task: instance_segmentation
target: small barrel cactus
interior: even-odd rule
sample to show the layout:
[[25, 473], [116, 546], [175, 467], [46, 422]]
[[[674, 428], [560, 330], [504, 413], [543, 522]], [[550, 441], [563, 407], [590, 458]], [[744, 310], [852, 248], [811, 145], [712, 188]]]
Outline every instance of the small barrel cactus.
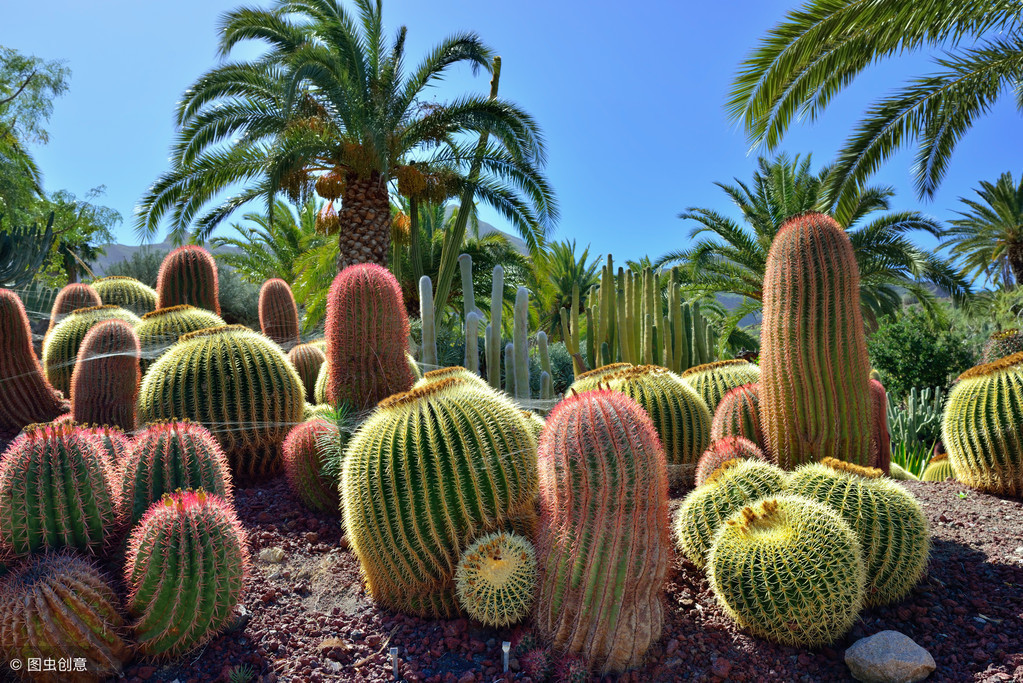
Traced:
[[114, 319], [98, 323], [89, 330], [82, 342], [71, 379], [71, 409], [73, 421], [85, 424], [109, 425], [132, 433], [136, 427], [136, 407], [141, 376], [139, 341], [131, 325], [124, 321]]
[[743, 359], [732, 359], [703, 364], [688, 369], [681, 374], [681, 378], [691, 384], [706, 402], [712, 414], [726, 394], [731, 390], [741, 386], [758, 382], [760, 374], [760, 367]]
[[102, 305], [115, 305], [130, 311], [137, 316], [142, 316], [156, 309], [157, 294], [154, 289], [131, 277], [119, 276], [111, 276], [94, 280], [91, 284], [100, 297]]
[[780, 496], [762, 500], [738, 511], [726, 521], [716, 538], [708, 560], [708, 579], [719, 602], [740, 627], [746, 628], [756, 635], [781, 644], [812, 647], [829, 644], [841, 637], [850, 629], [862, 606], [865, 572], [856, 535], [845, 521], [826, 505], [797, 496]]
[[152, 364], [184, 334], [208, 328], [223, 326], [225, 322], [217, 315], [208, 310], [191, 306], [182, 305], [158, 309], [142, 316], [141, 321], [134, 328], [139, 339], [142, 355], [141, 368], [144, 374]]
[[766, 461], [766, 457], [756, 444], [746, 438], [732, 436], [713, 441], [698, 461], [695, 476], [695, 486], [700, 487], [716, 471], [726, 462], [736, 459], [752, 459]]
[[217, 265], [213, 257], [205, 248], [193, 245], [186, 245], [169, 252], [163, 261], [159, 270], [156, 289], [158, 297], [157, 308], [165, 308], [181, 305], [189, 305], [204, 309], [220, 315]]
[[639, 664], [650, 646], [659, 639], [663, 623], [661, 594], [672, 556], [668, 510], [668, 487], [665, 457], [651, 419], [635, 401], [615, 391], [587, 391], [565, 399], [552, 410], [540, 441], [539, 454], [541, 517], [537, 548], [540, 582], [535, 611], [537, 631], [561, 654], [579, 654], [590, 668], [603, 674], [622, 671]]
[[322, 512], [338, 515], [340, 510], [339, 485], [337, 478], [326, 475], [324, 469], [327, 464], [325, 442], [328, 439], [336, 442], [338, 450], [343, 451], [342, 435], [335, 424], [323, 419], [314, 419], [295, 426], [288, 435], [283, 444], [283, 454], [285, 475], [292, 490], [309, 508]]
[[1023, 414], [1023, 353], [1018, 353], [990, 363], [974, 367], [960, 375], [948, 398], [943, 415], [942, 438], [957, 480], [969, 486], [991, 493], [1023, 497]]
[[205, 427], [184, 420], [150, 424], [137, 434], [131, 454], [123, 466], [122, 495], [130, 522], [134, 524], [142, 518], [151, 505], [160, 500], [164, 494], [180, 489], [202, 489], [231, 503], [233, 499], [233, 487], [227, 460], [218, 442]]
[[50, 385], [36, 356], [32, 346], [31, 328], [23, 305], [19, 297], [10, 290], [0, 288], [0, 339], [4, 340], [0, 346], [0, 429], [0, 439], [12, 439], [28, 424], [50, 421], [69, 410], [69, 403]]
[[241, 602], [248, 560], [244, 532], [231, 506], [219, 497], [200, 490], [168, 494], [148, 511], [131, 535], [127, 552], [126, 581], [129, 587], [128, 610], [139, 619], [133, 626], [140, 649], [146, 656], [159, 657], [177, 656], [205, 643], [231, 622], [233, 609]]
[[69, 547], [94, 553], [109, 544], [121, 529], [122, 513], [116, 470], [107, 458], [98, 439], [83, 428], [70, 424], [30, 425], [7, 449], [0, 460], [0, 548], [4, 557], [19, 557], [43, 550]]
[[54, 387], [68, 397], [71, 393], [71, 379], [81, 345], [86, 335], [93, 326], [106, 320], [121, 320], [134, 326], [141, 320], [129, 311], [120, 307], [102, 306], [76, 310], [65, 317], [48, 335], [43, 346], [42, 364], [45, 370], [47, 378]]
[[763, 452], [767, 453], [765, 436], [760, 418], [759, 384], [751, 383], [731, 389], [722, 398], [714, 412], [711, 427], [711, 440], [716, 441], [729, 436], [746, 438], [756, 444]]
[[605, 365], [579, 374], [569, 388], [568, 393], [574, 392], [577, 393], [596, 389], [601, 385], [603, 380], [620, 371], [633, 367], [630, 363], [622, 362]]
[[451, 366], [434, 370], [424, 373], [422, 378], [417, 381], [414, 386], [416, 388], [432, 383], [451, 378], [462, 379], [482, 386], [491, 387], [479, 374], [472, 372], [461, 366]]
[[68, 314], [75, 310], [99, 306], [104, 303], [94, 288], [90, 285], [78, 283], [70, 283], [60, 290], [54, 300], [51, 313], [47, 334]]
[[316, 384], [321, 369], [324, 365], [326, 358], [325, 353], [313, 344], [298, 344], [291, 348], [287, 355], [288, 359], [297, 371], [305, 389], [306, 402], [317, 404], [316, 395]]
[[992, 334], [982, 351], [982, 363], [989, 363], [1017, 353], [1023, 352], [1023, 334], [1017, 329], [1007, 329]]
[[290, 287], [285, 281], [279, 278], [275, 278], [265, 281], [260, 290], [258, 304], [258, 314], [261, 330], [265, 335], [286, 349], [289, 349], [299, 342], [299, 322], [297, 306]]
[[788, 492], [828, 505], [844, 519], [857, 535], [861, 548], [866, 577], [864, 600], [866, 606], [883, 605], [901, 600], [918, 582], [926, 566], [930, 547], [928, 524], [919, 503], [899, 485], [883, 477], [878, 469], [858, 467], [830, 458], [821, 462], [800, 467], [790, 476]]
[[505, 396], [458, 379], [449, 379], [390, 397], [381, 403], [351, 438], [342, 464], [341, 493], [345, 526], [353, 550], [360, 561], [371, 597], [387, 607], [423, 616], [448, 617], [460, 613], [455, 600], [454, 571], [461, 553], [478, 536], [496, 530], [511, 530], [528, 535], [534, 532], [536, 517], [537, 475], [535, 441], [519, 409]]
[[520, 622], [528, 613], [535, 597], [537, 573], [535, 550], [529, 540], [517, 534], [505, 532], [496, 532], [480, 537], [463, 552], [455, 570], [455, 584], [457, 601], [472, 619], [488, 626], [501, 628]]
[[134, 650], [125, 637], [127, 630], [119, 613], [117, 596], [109, 584], [91, 563], [68, 553], [56, 552], [33, 557], [6, 578], [0, 591], [0, 650], [5, 660], [25, 663], [30, 659], [64, 660], [69, 664], [76, 660], [84, 661], [84, 669], [76, 672], [67, 670], [32, 672], [30, 680], [51, 683], [76, 683], [120, 676], [125, 663], [131, 660]]
[[947, 454], [943, 453], [931, 458], [920, 478], [923, 481], [944, 481], [950, 479], [955, 479], [955, 474]]
[[260, 334], [241, 326], [225, 326], [186, 334], [146, 372], [140, 389], [138, 415], [141, 423], [185, 418], [205, 426], [220, 440], [236, 478], [256, 479], [273, 475], [281, 469], [280, 448], [291, 427], [302, 421], [305, 402], [301, 380], [278, 346]]
[[675, 534], [679, 550], [698, 567], [703, 569], [714, 538], [724, 521], [737, 510], [763, 497], [779, 494], [784, 491], [787, 481], [787, 474], [772, 464], [756, 460], [733, 460], [725, 463], [709, 476], [704, 484], [687, 495], [676, 513], [675, 524]]
[[871, 438], [869, 467], [879, 469], [886, 475], [890, 473], [891, 455], [891, 438], [888, 425], [888, 404], [886, 391], [880, 381], [872, 379], [869, 382], [869, 390], [871, 405]]

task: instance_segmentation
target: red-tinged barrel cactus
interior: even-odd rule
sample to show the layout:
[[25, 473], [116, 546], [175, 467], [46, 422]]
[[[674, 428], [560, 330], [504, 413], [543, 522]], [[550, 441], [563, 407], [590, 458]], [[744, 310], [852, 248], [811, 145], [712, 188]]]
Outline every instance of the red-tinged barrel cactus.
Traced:
[[136, 407], [141, 376], [140, 367], [140, 345], [131, 324], [120, 320], [108, 320], [100, 323], [91, 328], [83, 340], [71, 379], [71, 404], [73, 421], [85, 424], [109, 425], [130, 432], [136, 429]]
[[871, 446], [869, 467], [879, 469], [886, 475], [890, 475], [891, 453], [891, 441], [887, 418], [887, 395], [883, 386], [878, 380], [873, 379], [869, 380], [869, 388], [871, 404]]
[[283, 445], [284, 468], [287, 480], [294, 493], [311, 509], [330, 514], [338, 514], [340, 509], [340, 501], [338, 489], [339, 483], [336, 477], [328, 476], [325, 472], [327, 450], [325, 447], [327, 440], [336, 441], [337, 447], [343, 450], [342, 435], [339, 431], [337, 425], [322, 419], [315, 419], [298, 425], [291, 430]]
[[680, 375], [682, 379], [688, 382], [694, 387], [704, 400], [713, 415], [724, 396], [732, 389], [759, 381], [760, 369], [757, 365], [741, 359], [732, 359], [699, 365], [688, 369]]
[[305, 389], [305, 396], [308, 403], [314, 404], [319, 403], [316, 399], [316, 384], [319, 373], [326, 360], [326, 354], [313, 344], [300, 344], [293, 347], [288, 353], [288, 359], [297, 371]]
[[185, 305], [158, 309], [142, 316], [141, 322], [134, 327], [139, 340], [142, 352], [141, 368], [143, 373], [184, 334], [196, 331], [225, 325], [224, 319], [208, 310]]
[[128, 610], [137, 617], [134, 629], [140, 650], [150, 657], [176, 657], [207, 642], [231, 622], [233, 609], [241, 602], [248, 561], [244, 532], [231, 505], [219, 497], [200, 490], [169, 494], [152, 506], [134, 530], [129, 541], [125, 579], [129, 587]]
[[204, 248], [193, 245], [186, 245], [169, 252], [162, 263], [158, 274], [157, 285], [157, 309], [181, 305], [189, 305], [205, 309], [220, 315], [218, 280], [216, 263], [212, 255]]
[[117, 596], [109, 583], [90, 562], [69, 553], [57, 552], [33, 557], [6, 578], [0, 590], [0, 651], [7, 662], [17, 660], [26, 665], [30, 659], [41, 659], [71, 665], [77, 660], [84, 665], [75, 670], [74, 666], [51, 671], [25, 671], [30, 680], [49, 683], [84, 683], [120, 676], [123, 666], [133, 657], [133, 648], [126, 639], [127, 629], [120, 615]]
[[120, 307], [103, 305], [74, 311], [55, 327], [47, 337], [43, 346], [42, 362], [47, 378], [54, 388], [70, 397], [72, 376], [81, 345], [90, 329], [97, 324], [109, 320], [122, 320], [134, 326], [141, 320], [129, 311]]
[[809, 213], [790, 218], [780, 227], [768, 254], [764, 284], [764, 311], [761, 331], [760, 378], [761, 415], [771, 455], [785, 469], [831, 457], [862, 466], [870, 464], [870, 426], [869, 367], [860, 303], [858, 266], [849, 236], [833, 218], [819, 213]]
[[32, 347], [31, 328], [23, 305], [19, 297], [9, 290], [0, 288], [0, 358], [0, 438], [10, 439], [17, 435], [26, 425], [38, 422], [48, 422], [69, 410], [70, 404], [48, 382]]
[[24, 556], [47, 549], [70, 547], [90, 552], [99, 551], [113, 540], [121, 529], [122, 513], [117, 472], [107, 459], [98, 439], [87, 430], [72, 424], [30, 425], [9, 447], [0, 460], [0, 550], [5, 557]]
[[80, 425], [81, 429], [92, 435], [99, 442], [108, 461], [117, 469], [121, 467], [131, 455], [133, 447], [133, 442], [121, 429], [107, 425]]
[[265, 281], [260, 290], [258, 304], [258, 314], [261, 330], [265, 335], [286, 349], [290, 348], [299, 342], [299, 322], [297, 306], [290, 287], [283, 279], [275, 278]]
[[142, 518], [151, 505], [160, 500], [163, 495], [181, 489], [202, 489], [231, 503], [233, 499], [233, 486], [227, 459], [218, 442], [205, 427], [185, 420], [150, 424], [137, 434], [130, 457], [123, 463], [122, 496], [130, 523], [134, 524]]
[[1007, 329], [992, 334], [982, 351], [982, 363], [990, 363], [1004, 357], [1023, 352], [1023, 333], [1018, 329]]
[[766, 442], [760, 417], [759, 384], [752, 383], [733, 388], [725, 394], [714, 413], [711, 426], [711, 440], [716, 441], [730, 436], [746, 438], [753, 442], [766, 454]]
[[99, 306], [103, 304], [99, 294], [91, 285], [76, 283], [71, 283], [62, 288], [58, 293], [53, 303], [47, 334], [68, 314], [75, 310]]
[[119, 276], [111, 276], [92, 281], [92, 285], [101, 298], [102, 304], [118, 306], [130, 311], [139, 317], [156, 309], [157, 294], [154, 289], [131, 277]]
[[712, 442], [710, 446], [699, 459], [696, 470], [695, 479], [695, 486], [700, 487], [716, 471], [726, 462], [736, 459], [752, 459], [766, 461], [767, 459], [759, 447], [751, 441], [743, 437], [730, 436]]
[[635, 401], [616, 392], [595, 389], [564, 399], [550, 414], [539, 445], [541, 520], [537, 548], [540, 582], [535, 611], [537, 629], [561, 654], [579, 654], [591, 669], [602, 674], [621, 671], [639, 664], [649, 647], [660, 638], [663, 620], [661, 593], [672, 555], [668, 513], [668, 487], [665, 457], [651, 419]]
[[369, 409], [390, 395], [406, 391], [413, 385], [414, 378], [405, 356], [409, 335], [409, 324], [400, 287], [392, 274], [380, 265], [367, 263], [346, 267], [335, 279], [328, 294], [326, 327], [328, 368], [327, 402], [333, 405], [345, 403], [357, 410]]

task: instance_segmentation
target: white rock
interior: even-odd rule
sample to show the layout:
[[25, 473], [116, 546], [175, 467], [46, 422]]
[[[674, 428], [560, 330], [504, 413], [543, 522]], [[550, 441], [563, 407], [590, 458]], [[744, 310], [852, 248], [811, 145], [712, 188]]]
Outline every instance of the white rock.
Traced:
[[274, 564], [282, 562], [285, 556], [284, 550], [280, 547], [261, 548], [259, 555], [259, 561]]
[[845, 661], [854, 679], [868, 683], [913, 683], [927, 678], [936, 668], [935, 660], [927, 651], [906, 635], [896, 631], [887, 630], [859, 640], [845, 651]]

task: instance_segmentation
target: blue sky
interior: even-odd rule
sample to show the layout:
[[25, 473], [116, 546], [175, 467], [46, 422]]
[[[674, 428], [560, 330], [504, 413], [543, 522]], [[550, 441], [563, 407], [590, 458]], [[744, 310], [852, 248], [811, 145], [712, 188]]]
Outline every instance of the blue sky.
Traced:
[[[410, 64], [443, 37], [458, 30], [475, 30], [504, 59], [500, 93], [533, 113], [545, 131], [549, 147], [548, 175], [558, 194], [562, 217], [555, 236], [593, 245], [590, 253], [613, 253], [618, 261], [647, 254], [656, 256], [686, 244], [691, 226], [676, 217], [687, 206], [704, 206], [735, 214], [714, 182], [748, 178], [755, 164], [742, 131], [727, 121], [723, 105], [733, 73], [761, 35], [795, 5], [792, 1], [636, 2], [524, 0], [498, 3], [461, 0], [385, 0], [385, 20], [391, 32], [404, 23], [409, 29], [406, 50]], [[50, 145], [34, 149], [49, 191], [67, 189], [81, 195], [94, 185], [107, 185], [104, 202], [126, 216], [117, 234], [121, 242], [138, 242], [131, 228], [132, 208], [147, 186], [165, 169], [173, 135], [172, 110], [182, 91], [215, 62], [218, 16], [240, 4], [237, 0], [180, 0], [170, 3], [130, 0], [7, 2], [0, 30], [0, 44], [46, 59], [65, 59], [73, 72], [69, 93], [55, 103]], [[967, 135], [934, 202], [918, 202], [912, 193], [911, 149], [897, 155], [874, 180], [897, 188], [895, 209], [919, 209], [944, 221], [952, 217], [960, 196], [969, 196], [979, 180], [993, 180], [1005, 170], [1020, 176], [1023, 127], [1009, 95]], [[812, 152], [817, 163], [828, 162], [869, 102], [907, 77], [930, 70], [926, 57], [916, 56], [885, 64], [861, 76], [814, 125], [796, 125], [781, 148], [791, 154]], [[465, 91], [488, 92], [488, 78], [455, 71], [434, 93], [440, 102]], [[507, 225], [485, 210], [482, 217], [504, 229]], [[237, 56], [252, 56], [258, 47], [251, 46]]]

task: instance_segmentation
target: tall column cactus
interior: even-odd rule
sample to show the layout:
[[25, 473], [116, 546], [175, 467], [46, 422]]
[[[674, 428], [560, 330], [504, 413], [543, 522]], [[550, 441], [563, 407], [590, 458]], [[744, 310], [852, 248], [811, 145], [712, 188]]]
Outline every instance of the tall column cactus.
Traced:
[[164, 308], [180, 305], [190, 305], [208, 310], [220, 316], [218, 277], [216, 263], [212, 255], [207, 250], [195, 245], [187, 245], [178, 248], [167, 254], [159, 270], [157, 284], [158, 303], [156, 308]]
[[859, 272], [849, 235], [831, 217], [818, 213], [807, 213], [787, 220], [780, 228], [768, 254], [764, 284], [764, 310], [761, 337], [761, 412], [771, 454], [784, 469], [829, 457], [864, 466], [869, 464], [871, 411], [868, 386], [869, 368], [859, 297]]
[[91, 284], [100, 297], [102, 304], [118, 306], [130, 311], [137, 316], [142, 316], [156, 309], [157, 295], [156, 291], [134, 278], [122, 276], [111, 276], [94, 280]]
[[436, 324], [433, 297], [433, 285], [429, 276], [423, 275], [419, 281], [419, 291], [422, 333], [422, 348], [421, 361], [430, 371], [438, 366], [438, 360], [436, 334]]
[[62, 288], [54, 299], [47, 334], [68, 314], [75, 310], [103, 305], [98, 293], [91, 285], [78, 283], [71, 283]]
[[38, 422], [49, 422], [69, 409], [69, 403], [48, 382], [32, 347], [31, 328], [23, 305], [19, 297], [10, 290], [0, 288], [0, 339], [4, 340], [0, 346], [0, 438], [11, 439], [27, 425]]
[[872, 379], [869, 382], [869, 387], [871, 406], [871, 446], [869, 467], [880, 469], [885, 475], [890, 474], [891, 454], [891, 441], [887, 418], [888, 412], [887, 394], [882, 384], [878, 380]]
[[517, 291], [514, 316], [514, 342], [515, 370], [515, 395], [517, 399], [526, 400], [530, 399], [530, 382], [528, 344], [528, 318], [529, 296], [528, 289], [520, 286]]
[[261, 332], [287, 350], [299, 343], [299, 320], [297, 306], [290, 287], [284, 280], [276, 278], [265, 281], [260, 290], [258, 304], [258, 314]]
[[485, 347], [487, 366], [487, 380], [493, 388], [500, 389], [501, 367], [501, 360], [503, 351], [502, 340], [502, 326], [501, 321], [503, 309], [504, 271], [502, 266], [496, 265], [493, 270], [492, 277], [492, 287], [490, 307], [490, 322], [486, 327]]
[[136, 429], [136, 406], [141, 378], [139, 341], [131, 325], [122, 320], [110, 320], [99, 323], [90, 329], [83, 340], [77, 359], [71, 381], [71, 404], [73, 420], [85, 424], [109, 425], [131, 433]]
[[539, 444], [541, 515], [538, 549], [540, 584], [535, 610], [537, 630], [560, 652], [581, 655], [591, 669], [602, 674], [621, 671], [639, 664], [649, 647], [660, 638], [663, 620], [660, 596], [672, 556], [668, 514], [668, 487], [664, 453], [649, 417], [637, 403], [613, 391], [592, 391], [566, 398], [551, 413]]
[[479, 375], [479, 350], [478, 346], [479, 332], [479, 324], [481, 317], [477, 312], [469, 312], [465, 317], [465, 345], [464, 366], [470, 371]]

